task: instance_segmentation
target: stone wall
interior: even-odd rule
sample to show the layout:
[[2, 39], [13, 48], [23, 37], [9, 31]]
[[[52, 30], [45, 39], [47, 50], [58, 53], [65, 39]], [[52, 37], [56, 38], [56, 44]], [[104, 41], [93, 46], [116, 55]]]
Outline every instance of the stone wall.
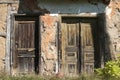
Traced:
[[107, 29], [110, 39], [111, 43], [110, 48], [111, 46], [111, 51], [112, 53], [115, 57], [116, 59], [116, 54], [119, 53], [120, 53], [120, 1], [114, 0], [113, 2], [112, 0], [106, 9], [108, 12], [107, 14], [106, 12], [106, 23]]
[[42, 59], [41, 65], [42, 63], [41, 67], [42, 73], [48, 75], [52, 74], [56, 72], [55, 68], [57, 64], [56, 65], [57, 59], [57, 17], [53, 16], [51, 16], [47, 14], [48, 15], [41, 16], [41, 61]]
[[[8, 14], [7, 9], [7, 4], [0, 4], [0, 33], [2, 34], [6, 33], [6, 29], [7, 19], [7, 12]], [[5, 53], [5, 51], [6, 47], [5, 49], [6, 44], [5, 46], [6, 41], [5, 43], [6, 39], [6, 38], [1, 35], [0, 38], [0, 69], [3, 69], [4, 67]]]
[[[5, 63], [6, 60], [4, 60], [10, 56], [6, 56], [7, 50], [9, 50], [11, 49], [6, 47], [9, 45], [10, 47], [10, 44], [7, 44], [7, 40], [8, 42], [11, 40], [7, 38], [9, 37], [6, 37], [10, 34], [7, 34], [7, 30], [9, 26], [10, 27], [11, 26], [10, 21], [11, 23], [10, 19], [11, 19], [10, 15], [15, 12], [16, 14], [18, 7], [18, 1], [16, 0], [0, 0], [0, 70], [4, 70], [5, 69], [5, 65], [6, 61]], [[7, 60], [8, 63], [10, 60]], [[10, 53], [11, 52], [7, 53], [10, 54]]]

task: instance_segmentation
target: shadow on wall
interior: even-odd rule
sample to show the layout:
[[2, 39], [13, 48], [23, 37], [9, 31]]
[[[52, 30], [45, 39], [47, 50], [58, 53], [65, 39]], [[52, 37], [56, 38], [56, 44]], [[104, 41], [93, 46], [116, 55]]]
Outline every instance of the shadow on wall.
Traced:
[[111, 45], [109, 34], [107, 33], [106, 18], [105, 13], [101, 13], [96, 16], [98, 16], [97, 20], [98, 18], [97, 23], [98, 23], [97, 26], [92, 29], [93, 33], [93, 38], [94, 42], [93, 40], [94, 44], [94, 52], [95, 56], [94, 54], [95, 64], [95, 68], [99, 68], [104, 66], [105, 62], [106, 62], [112, 59], [110, 48], [110, 43]]
[[[102, 46], [104, 53], [104, 62], [106, 62], [113, 59], [114, 57], [114, 53], [112, 53], [111, 44], [112, 44], [110, 40], [110, 36], [107, 30], [107, 26], [106, 22], [105, 18], [106, 20], [106, 15], [104, 13], [103, 17], [104, 15], [105, 19], [103, 19], [105, 27], [104, 25], [103, 28], [101, 27], [102, 28], [101, 31], [102, 32], [103, 30], [103, 35], [102, 33], [103, 37], [104, 38], [100, 38], [104, 40], [101, 41], [101, 44], [103, 44]], [[101, 24], [104, 24], [102, 22], [101, 20]]]
[[[105, 62], [106, 62], [113, 59], [113, 57], [112, 52], [110, 47], [111, 45], [110, 37], [107, 30], [106, 20], [106, 16], [105, 13], [100, 13], [102, 14], [98, 14], [98, 27], [97, 32], [98, 36], [95, 37], [96, 41], [94, 41], [95, 43], [94, 47], [95, 45], [95, 55], [96, 57], [94, 58], [99, 58], [100, 55], [101, 57], [101, 59], [98, 59], [100, 60], [96, 59], [97, 60], [99, 61], [96, 61], [95, 66], [97, 68], [101, 67], [99, 66], [104, 66]], [[100, 61], [101, 63], [101, 65], [97, 65]], [[96, 42], [99, 41], [99, 43]]]
[[38, 7], [38, 5], [37, 0], [20, 0], [19, 3], [18, 14], [41, 14], [48, 13], [50, 12], [45, 9], [42, 9]]

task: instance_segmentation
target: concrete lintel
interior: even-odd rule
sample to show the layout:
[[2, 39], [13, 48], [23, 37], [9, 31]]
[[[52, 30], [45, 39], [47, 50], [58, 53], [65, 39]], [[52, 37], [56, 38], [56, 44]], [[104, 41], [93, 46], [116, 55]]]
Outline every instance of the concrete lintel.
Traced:
[[97, 17], [98, 13], [82, 13], [78, 14], [59, 14], [60, 16], [65, 17]]

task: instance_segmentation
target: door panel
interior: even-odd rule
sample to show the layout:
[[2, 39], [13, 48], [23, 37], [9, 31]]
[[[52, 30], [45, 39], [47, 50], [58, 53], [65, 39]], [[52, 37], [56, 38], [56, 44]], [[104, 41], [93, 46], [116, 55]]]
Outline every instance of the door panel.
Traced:
[[70, 75], [75, 75], [78, 73], [77, 69], [78, 71], [77, 67], [78, 69], [78, 63], [77, 65], [78, 61], [78, 57], [79, 49], [78, 50], [79, 43], [77, 43], [77, 42], [79, 38], [78, 35], [79, 37], [79, 23], [62, 23], [62, 28], [61, 26], [62, 34], [62, 38], [61, 36], [62, 42], [62, 66], [63, 64], [62, 68], [64, 73], [65, 71], [65, 74]]
[[40, 42], [36, 42], [36, 37], [38, 40], [39, 36], [38, 38], [39, 31], [35, 29], [38, 29], [37, 22], [36, 20], [27, 19], [27, 20], [24, 18], [20, 19], [19, 17], [18, 20], [15, 21], [15, 52], [13, 57], [14, 61], [13, 59], [14, 63], [14, 68], [18, 69], [17, 70], [17, 73], [21, 74], [23, 73], [27, 74], [31, 73], [35, 73], [35, 71], [36, 73], [35, 68], [37, 64], [37, 68], [39, 64], [37, 60], [36, 62], [34, 61], [39, 59], [36, 59], [36, 56], [40, 53], [38, 53], [39, 51], [38, 50], [39, 46], [35, 44]]
[[34, 43], [35, 39], [35, 35], [34, 37], [35, 33], [35, 21], [16, 21], [17, 25], [15, 30], [15, 40], [16, 52], [16, 56], [18, 60], [18, 64], [17, 62], [18, 68], [18, 72], [21, 73], [29, 73], [30, 70], [32, 74], [34, 71], [34, 65], [35, 51], [35, 45]]
[[18, 57], [19, 61], [18, 63], [20, 63], [18, 65], [19, 73], [33, 73], [34, 71], [34, 57]]
[[91, 23], [81, 23], [81, 36], [82, 46], [81, 44], [83, 52], [82, 55], [83, 53], [83, 64], [82, 64], [84, 68], [84, 70], [83, 71], [87, 73], [90, 73], [94, 71], [94, 49], [93, 40], [92, 31], [92, 27]]

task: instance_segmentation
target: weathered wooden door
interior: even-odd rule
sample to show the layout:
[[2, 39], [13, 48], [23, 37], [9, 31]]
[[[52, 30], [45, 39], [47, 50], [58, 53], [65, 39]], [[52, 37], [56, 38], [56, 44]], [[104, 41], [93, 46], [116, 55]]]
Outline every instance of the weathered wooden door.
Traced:
[[94, 24], [93, 25], [94, 21], [92, 23], [90, 20], [86, 20], [78, 18], [63, 18], [61, 26], [61, 54], [60, 61], [61, 67], [61, 71], [67, 75], [76, 75], [81, 72], [90, 73], [92, 73], [94, 70], [94, 52], [93, 35], [93, 29], [92, 31]]
[[15, 21], [15, 52], [13, 57], [14, 59], [14, 67], [18, 68], [17, 69], [17, 73], [34, 73], [39, 71], [37, 71], [39, 67], [38, 64], [39, 66], [39, 48], [38, 50], [39, 46], [39, 29], [37, 23], [37, 21], [32, 19], [31, 21], [31, 19], [27, 19], [27, 20], [23, 18], [24, 19], [17, 18], [19, 19]]
[[62, 23], [61, 29], [62, 33], [61, 39], [62, 41], [62, 49], [61, 47], [62, 51], [62, 69], [64, 73], [65, 71], [65, 74], [73, 75], [74, 73], [74, 75], [78, 73], [78, 63], [77, 65], [78, 61], [79, 49], [78, 45], [79, 47], [79, 23]]
[[81, 55], [82, 62], [81, 65], [82, 65], [81, 68], [84, 68], [80, 71], [87, 73], [93, 73], [94, 71], [94, 48], [93, 39], [93, 35], [92, 31], [94, 31], [92, 29], [94, 24], [90, 23], [82, 23], [81, 21], [81, 52], [82, 50]]

